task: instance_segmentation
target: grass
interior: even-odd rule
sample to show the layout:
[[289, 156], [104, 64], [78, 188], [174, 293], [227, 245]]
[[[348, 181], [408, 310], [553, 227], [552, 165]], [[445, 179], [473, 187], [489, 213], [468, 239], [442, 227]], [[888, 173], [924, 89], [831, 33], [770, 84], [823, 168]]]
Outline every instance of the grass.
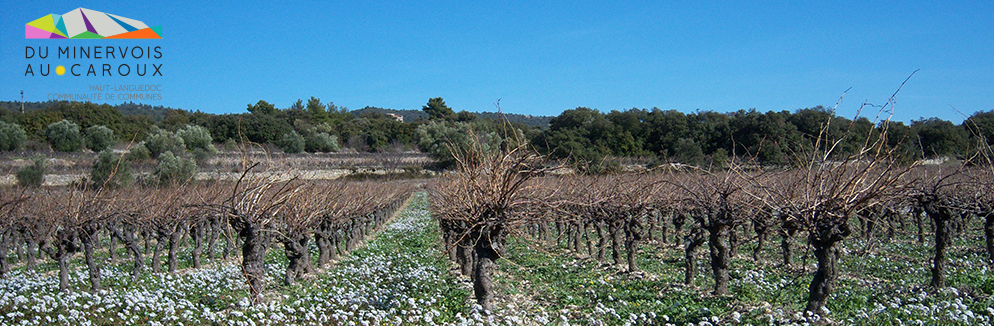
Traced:
[[[125, 325], [140, 324], [349, 324], [356, 324], [561, 325], [667, 325], [707, 324], [782, 325], [826, 322], [803, 312], [815, 262], [799, 237], [795, 240], [793, 270], [780, 267], [779, 237], [772, 236], [756, 262], [751, 257], [755, 242], [742, 243], [732, 263], [729, 297], [710, 295], [713, 283], [705, 246], [698, 251], [698, 274], [693, 285], [683, 285], [684, 261], [681, 245], [655, 242], [642, 243], [636, 259], [643, 273], [628, 273], [623, 269], [565, 249], [565, 245], [510, 238], [506, 258], [498, 261], [498, 311], [489, 315], [472, 306], [470, 289], [460, 281], [442, 253], [437, 225], [431, 219], [425, 194], [418, 194], [377, 237], [347, 255], [326, 271], [305, 278], [292, 287], [281, 282], [286, 260], [281, 245], [274, 243], [267, 255], [268, 284], [263, 305], [249, 306], [246, 285], [235, 258], [207, 263], [201, 269], [192, 269], [189, 244], [180, 249], [178, 273], [142, 273], [136, 281], [131, 278], [131, 265], [122, 246], [117, 246], [119, 261], [104, 263], [103, 292], [91, 293], [82, 254], [76, 254], [71, 262], [70, 293], [58, 293], [57, 266], [47, 258], [40, 260], [35, 272], [26, 272], [21, 264], [0, 285], [0, 325], [77, 324]], [[855, 234], [842, 242], [838, 284], [828, 303], [829, 318], [842, 325], [991, 325], [994, 314], [994, 277], [983, 248], [983, 235], [975, 224], [955, 239], [948, 253], [947, 289], [928, 289], [931, 243], [918, 243], [913, 228], [890, 239], [878, 238], [868, 241]], [[108, 258], [105, 249], [99, 258]]]
[[[805, 251], [803, 238], [796, 241], [794, 269], [784, 269], [775, 262], [780, 262], [779, 239], [775, 235], [763, 250], [759, 262], [751, 259], [754, 243], [743, 243], [732, 263], [729, 296], [710, 295], [713, 283], [705, 245], [698, 253], [698, 274], [692, 287], [683, 285], [685, 265], [681, 246], [654, 242], [641, 244], [637, 262], [643, 273], [626, 273], [627, 264], [619, 267], [600, 263], [583, 253], [572, 253], [562, 245], [539, 243], [518, 238], [510, 240], [507, 260], [501, 262], [500, 287], [510, 296], [524, 296], [546, 311], [555, 311], [577, 324], [713, 324], [800, 324], [826, 321], [803, 313], [807, 296], [807, 287], [813, 276], [815, 260]], [[830, 319], [846, 325], [898, 325], [902, 324], [953, 325], [991, 324], [994, 313], [994, 277], [983, 248], [983, 238], [975, 227], [957, 239], [949, 251], [948, 288], [935, 290], [927, 287], [932, 250], [930, 243], [918, 243], [910, 233], [891, 240], [875, 240], [871, 251], [862, 254], [868, 243], [854, 236], [842, 242], [842, 256], [839, 262], [840, 276], [828, 305]]]
[[105, 291], [89, 292], [86, 268], [78, 256], [72, 262], [70, 279], [71, 291], [59, 292], [55, 264], [38, 264], [37, 273], [24, 271], [22, 266], [0, 282], [0, 325], [91, 324], [110, 325], [157, 324], [220, 324], [235, 325], [252, 324], [325, 325], [351, 322], [405, 324], [452, 323], [469, 310], [465, 303], [468, 293], [446, 270], [448, 265], [438, 246], [438, 229], [428, 214], [425, 195], [415, 195], [405, 210], [397, 214], [394, 221], [364, 246], [351, 252], [323, 273], [306, 277], [292, 287], [281, 282], [286, 262], [281, 246], [275, 244], [267, 254], [267, 286], [263, 305], [249, 305], [247, 286], [235, 259], [210, 263], [199, 269], [189, 269], [189, 248], [182, 248], [180, 264], [181, 270], [176, 273], [144, 273], [132, 281], [129, 261], [105, 264], [102, 269]]

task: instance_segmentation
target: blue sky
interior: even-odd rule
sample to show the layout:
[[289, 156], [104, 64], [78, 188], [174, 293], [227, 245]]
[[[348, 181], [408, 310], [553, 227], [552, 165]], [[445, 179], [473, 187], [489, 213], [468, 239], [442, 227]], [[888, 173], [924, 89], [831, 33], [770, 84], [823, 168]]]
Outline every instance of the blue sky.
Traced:
[[[898, 94], [894, 119], [903, 121], [934, 116], [959, 123], [963, 118], [953, 108], [968, 114], [994, 108], [994, 1], [913, 2], [853, 1], [812, 2], [776, 1], [669, 3], [665, 1], [629, 2], [519, 2], [485, 3], [446, 1], [407, 2], [294, 1], [277, 3], [158, 1], [3, 1], [0, 8], [0, 100], [16, 100], [23, 88], [29, 101], [44, 100], [49, 93], [86, 92], [91, 84], [162, 84], [162, 100], [146, 103], [214, 113], [244, 112], [246, 105], [263, 99], [282, 107], [312, 96], [354, 109], [370, 106], [399, 109], [419, 109], [431, 97], [441, 96], [455, 110], [492, 111], [498, 98], [505, 112], [555, 116], [564, 110], [584, 106], [604, 111], [656, 107], [691, 112], [699, 109], [723, 112], [751, 108], [763, 111], [793, 110], [819, 105], [832, 106], [849, 87], [838, 114], [852, 116], [864, 101], [881, 105], [914, 70], [921, 69]], [[155, 61], [130, 60], [125, 62], [162, 64], [163, 77], [24, 77], [27, 64], [59, 64], [58, 60], [25, 59], [25, 46], [67, 46], [162, 46], [163, 58]], [[24, 24], [49, 13], [63, 14], [79, 6], [163, 26], [163, 40], [24, 40]], [[74, 60], [102, 64], [113, 60]]]

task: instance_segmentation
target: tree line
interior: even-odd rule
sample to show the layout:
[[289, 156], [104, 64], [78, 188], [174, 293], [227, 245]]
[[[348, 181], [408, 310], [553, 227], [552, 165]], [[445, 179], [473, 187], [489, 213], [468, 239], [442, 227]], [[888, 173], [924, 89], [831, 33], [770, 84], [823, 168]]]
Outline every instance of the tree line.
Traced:
[[[44, 140], [47, 125], [67, 120], [84, 129], [99, 125], [110, 129], [118, 142], [143, 141], [158, 129], [175, 132], [189, 125], [201, 126], [218, 142], [270, 144], [286, 152], [330, 152], [348, 148], [363, 152], [401, 151], [417, 149], [438, 159], [441, 167], [451, 166], [452, 158], [443, 144], [464, 142], [471, 137], [494, 138], [500, 121], [506, 121], [541, 152], [555, 159], [569, 159], [587, 172], [609, 171], [619, 166], [608, 158], [628, 157], [641, 158], [650, 164], [675, 163], [720, 166], [737, 157], [748, 156], [765, 165], [784, 165], [791, 161], [791, 156], [813, 146], [823, 128], [826, 141], [838, 141], [838, 155], [847, 155], [871, 141], [881, 126], [863, 117], [852, 119], [836, 115], [832, 109], [819, 106], [792, 111], [769, 111], [764, 113], [754, 109], [730, 112], [698, 111], [690, 113], [654, 108], [604, 112], [584, 107], [567, 110], [555, 117], [535, 117], [489, 113], [458, 112], [447, 106], [442, 98], [431, 98], [420, 111], [384, 109], [369, 107], [355, 111], [312, 97], [282, 109], [264, 100], [247, 105], [245, 113], [216, 114], [127, 103], [116, 106], [74, 102], [28, 103], [23, 114], [16, 102], [0, 102], [0, 150], [11, 151], [36, 148], [30, 140]], [[936, 118], [920, 118], [909, 123], [891, 122], [889, 146], [895, 147], [897, 157], [906, 162], [924, 158], [966, 158], [975, 153], [982, 139], [994, 139], [994, 110], [975, 113], [960, 124]]]

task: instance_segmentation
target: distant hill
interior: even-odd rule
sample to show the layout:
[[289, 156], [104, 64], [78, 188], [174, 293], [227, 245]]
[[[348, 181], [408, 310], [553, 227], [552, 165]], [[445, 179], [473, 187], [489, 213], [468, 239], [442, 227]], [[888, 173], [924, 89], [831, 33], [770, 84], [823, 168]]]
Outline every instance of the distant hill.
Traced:
[[412, 122], [418, 119], [425, 119], [429, 116], [426, 113], [420, 110], [405, 110], [387, 109], [367, 106], [367, 107], [361, 109], [350, 111], [357, 116], [361, 116], [366, 113], [375, 113], [394, 114], [398, 115], [402, 117], [404, 122]]
[[[387, 109], [368, 106], [362, 109], [350, 111], [358, 117], [365, 113], [386, 113], [395, 114], [403, 117], [405, 122], [412, 122], [418, 119], [425, 119], [429, 116], [421, 110], [407, 110]], [[509, 113], [504, 113], [504, 115], [511, 123], [521, 123], [528, 126], [545, 128], [554, 117], [550, 116], [538, 116]], [[481, 118], [497, 119], [500, 114], [493, 112], [474, 112], [474, 114]]]
[[[118, 110], [125, 115], [137, 116], [139, 115], [151, 117], [155, 121], [161, 121], [165, 116], [168, 111], [173, 108], [128, 102], [110, 106]], [[47, 108], [63, 102], [57, 101], [47, 101], [43, 102], [24, 102], [24, 110], [28, 112]], [[12, 112], [19, 112], [21, 108], [21, 103], [17, 101], [0, 101], [0, 109], [6, 109]]]
[[[505, 113], [503, 114], [511, 123], [521, 123], [529, 126], [547, 128], [550, 122], [555, 117], [551, 116], [538, 116], [509, 113]], [[476, 115], [480, 117], [496, 119], [499, 117], [499, 114], [494, 112], [477, 112]]]
[[[155, 121], [161, 121], [172, 108], [129, 102], [111, 106], [120, 111], [123, 115], [136, 116], [141, 115], [150, 117]], [[395, 114], [401, 116], [405, 122], [411, 122], [421, 119], [425, 119], [429, 116], [424, 112], [420, 110], [407, 110], [387, 109], [367, 106], [365, 108], [351, 111], [355, 116], [360, 116], [366, 113], [386, 113]], [[511, 123], [520, 123], [528, 126], [546, 128], [554, 117], [550, 116], [538, 116], [509, 113], [503, 114]], [[44, 102], [25, 102], [25, 111], [29, 111], [42, 109], [50, 107], [60, 103], [59, 101], [48, 101]], [[20, 102], [14, 101], [0, 101], [0, 109], [6, 109], [12, 112], [19, 112], [21, 107]], [[474, 114], [481, 118], [485, 118], [498, 119], [498, 113], [491, 112], [475, 112]]]
[[[42, 109], [53, 106], [61, 102], [57, 101], [48, 101], [44, 102], [24, 102], [24, 110], [27, 112]], [[12, 112], [20, 112], [21, 108], [21, 102], [17, 101], [0, 101], [0, 109], [6, 109]]]

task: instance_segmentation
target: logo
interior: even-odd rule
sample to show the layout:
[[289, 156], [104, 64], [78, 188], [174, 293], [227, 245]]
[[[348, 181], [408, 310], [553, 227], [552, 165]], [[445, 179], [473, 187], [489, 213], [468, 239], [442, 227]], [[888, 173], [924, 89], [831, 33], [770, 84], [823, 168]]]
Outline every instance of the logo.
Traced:
[[62, 15], [50, 14], [25, 24], [25, 39], [161, 39], [162, 32], [161, 25], [149, 27], [141, 21], [83, 8], [78, 8]]

